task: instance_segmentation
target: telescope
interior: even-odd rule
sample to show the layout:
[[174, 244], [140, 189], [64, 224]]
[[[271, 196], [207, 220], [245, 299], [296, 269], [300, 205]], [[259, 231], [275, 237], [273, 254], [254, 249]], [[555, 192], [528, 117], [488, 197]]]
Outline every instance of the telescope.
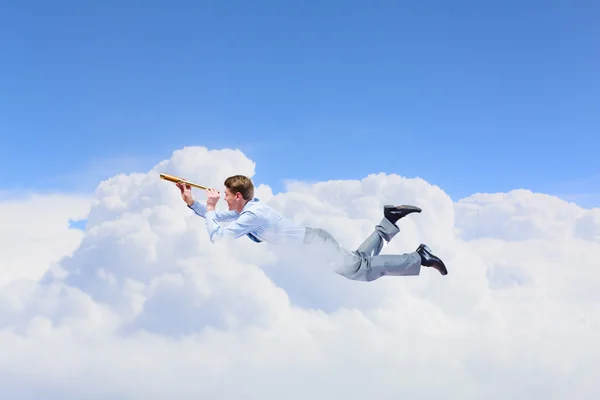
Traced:
[[164, 180], [176, 183], [179, 183], [205, 190], [208, 189], [207, 187], [193, 183], [191, 182], [176, 176], [167, 174], [165, 173], [160, 173], [160, 178]]

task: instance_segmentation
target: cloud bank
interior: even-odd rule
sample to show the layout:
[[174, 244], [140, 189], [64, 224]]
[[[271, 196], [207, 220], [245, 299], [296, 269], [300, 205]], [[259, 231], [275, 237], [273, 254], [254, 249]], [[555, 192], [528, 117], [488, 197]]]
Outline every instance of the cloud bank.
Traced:
[[[255, 163], [239, 151], [193, 147], [181, 149], [146, 173], [119, 175], [100, 183], [92, 199], [54, 197], [0, 204], [3, 228], [0, 335], [0, 392], [4, 398], [117, 399], [196, 399], [417, 398], [421, 399], [594, 398], [600, 393], [596, 377], [600, 351], [594, 343], [600, 333], [600, 209], [585, 209], [550, 196], [522, 190], [498, 194], [477, 194], [454, 203], [441, 189], [423, 180], [378, 173], [356, 181], [291, 182], [285, 192], [275, 195], [267, 185], [259, 185], [255, 195], [304, 225], [327, 228], [345, 247], [356, 248], [379, 221], [383, 204], [416, 204], [424, 212], [401, 220], [401, 231], [382, 253], [411, 252], [423, 241], [447, 262], [450, 274], [444, 277], [426, 267], [418, 277], [386, 277], [370, 283], [349, 281], [302, 256], [242, 238], [230, 244], [211, 244], [203, 220], [185, 207], [175, 186], [157, 178], [163, 171], [220, 189], [225, 176], [239, 173], [254, 176]], [[85, 233], [69, 228], [68, 220], [88, 218]], [[193, 192], [202, 201], [202, 192]]]

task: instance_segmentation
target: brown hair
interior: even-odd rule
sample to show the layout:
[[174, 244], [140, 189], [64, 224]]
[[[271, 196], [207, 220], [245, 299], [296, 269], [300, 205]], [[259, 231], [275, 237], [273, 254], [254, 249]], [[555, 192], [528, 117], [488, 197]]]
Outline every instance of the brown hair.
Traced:
[[239, 192], [245, 200], [251, 200], [254, 196], [254, 186], [250, 178], [242, 175], [235, 175], [227, 178], [224, 182], [224, 184], [234, 195]]

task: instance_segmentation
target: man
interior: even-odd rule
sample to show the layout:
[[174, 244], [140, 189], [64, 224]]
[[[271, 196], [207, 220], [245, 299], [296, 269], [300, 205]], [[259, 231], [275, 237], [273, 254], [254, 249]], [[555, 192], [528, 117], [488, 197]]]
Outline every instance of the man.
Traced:
[[[206, 189], [207, 197], [206, 205], [199, 203], [193, 199], [190, 185], [176, 184], [180, 190], [182, 198], [190, 209], [205, 219], [210, 240], [214, 243], [224, 239], [235, 239], [245, 236], [258, 243], [265, 241], [274, 244], [295, 243], [323, 245], [342, 256], [337, 273], [349, 279], [369, 282], [386, 275], [393, 276], [410, 276], [419, 275], [421, 266], [431, 267], [437, 270], [443, 275], [447, 275], [448, 271], [442, 260], [431, 253], [430, 248], [422, 243], [413, 253], [392, 255], [379, 255], [385, 241], [389, 242], [400, 231], [396, 221], [412, 213], [421, 213], [421, 208], [408, 205], [395, 206], [387, 205], [383, 207], [383, 218], [366, 240], [354, 251], [343, 248], [327, 231], [319, 228], [302, 227], [254, 197], [254, 187], [251, 179], [242, 175], [229, 176], [224, 182], [225, 188], [225, 200], [228, 206], [228, 211], [215, 209], [220, 197], [219, 192], [212, 188]], [[221, 227], [218, 222], [232, 222], [228, 227]]]

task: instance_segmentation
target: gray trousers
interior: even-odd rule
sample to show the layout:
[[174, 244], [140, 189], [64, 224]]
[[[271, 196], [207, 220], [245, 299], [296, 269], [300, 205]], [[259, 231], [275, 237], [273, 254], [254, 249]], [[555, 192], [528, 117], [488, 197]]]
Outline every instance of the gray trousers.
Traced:
[[360, 246], [354, 251], [343, 248], [329, 232], [320, 228], [306, 228], [304, 242], [308, 244], [315, 244], [321, 246], [330, 254], [335, 254], [336, 272], [349, 279], [369, 282], [384, 276], [412, 276], [419, 275], [421, 268], [421, 258], [416, 251], [411, 253], [383, 255], [379, 254], [383, 247], [385, 241], [390, 242], [399, 231], [399, 227], [384, 217], [374, 230]]

